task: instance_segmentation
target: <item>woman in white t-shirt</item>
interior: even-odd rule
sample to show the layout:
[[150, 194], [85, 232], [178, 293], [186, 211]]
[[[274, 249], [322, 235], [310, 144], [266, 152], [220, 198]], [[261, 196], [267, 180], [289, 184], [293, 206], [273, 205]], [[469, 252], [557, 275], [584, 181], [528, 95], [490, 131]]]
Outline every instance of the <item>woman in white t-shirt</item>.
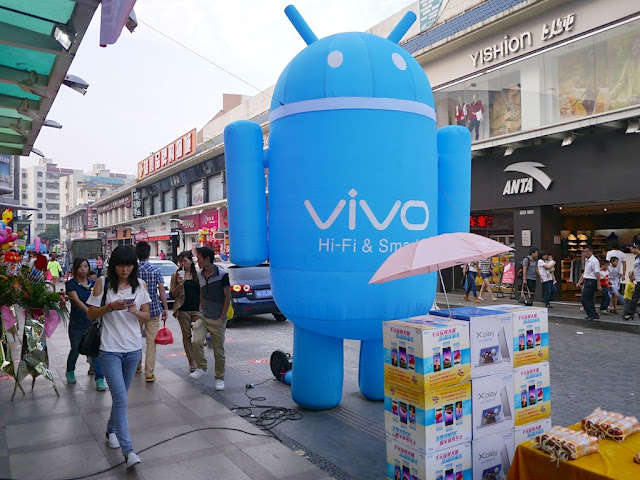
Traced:
[[[89, 308], [87, 317], [91, 320], [101, 317], [101, 337], [99, 358], [112, 398], [112, 407], [106, 434], [108, 446], [112, 448], [122, 448], [128, 469], [141, 461], [133, 450], [129, 432], [127, 413], [127, 394], [141, 356], [142, 343], [141, 339], [140, 322], [147, 322], [150, 318], [149, 305], [151, 301], [143, 281], [138, 278], [138, 265], [135, 250], [128, 246], [119, 246], [112, 252], [106, 277], [99, 277], [87, 302]], [[103, 300], [103, 287], [106, 281], [107, 290]]]

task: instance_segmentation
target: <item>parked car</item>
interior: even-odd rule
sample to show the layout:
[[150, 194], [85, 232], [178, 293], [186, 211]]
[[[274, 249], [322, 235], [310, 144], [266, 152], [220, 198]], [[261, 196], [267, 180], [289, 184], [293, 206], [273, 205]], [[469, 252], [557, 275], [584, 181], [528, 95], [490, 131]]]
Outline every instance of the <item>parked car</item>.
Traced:
[[231, 296], [231, 300], [234, 312], [234, 318], [251, 315], [265, 314], [266, 313], [272, 314], [277, 321], [285, 321], [286, 317], [280, 311], [275, 303], [272, 295], [270, 279], [270, 268], [268, 264], [264, 264], [252, 267], [241, 267], [230, 263], [222, 262], [216, 262], [216, 265], [223, 268], [228, 272], [229, 276]]
[[169, 309], [170, 311], [173, 306], [174, 300], [170, 298], [169, 291], [171, 276], [178, 269], [177, 265], [172, 262], [168, 260], [162, 260], [156, 257], [149, 257], [149, 263], [160, 268], [162, 272], [164, 279], [164, 286]]

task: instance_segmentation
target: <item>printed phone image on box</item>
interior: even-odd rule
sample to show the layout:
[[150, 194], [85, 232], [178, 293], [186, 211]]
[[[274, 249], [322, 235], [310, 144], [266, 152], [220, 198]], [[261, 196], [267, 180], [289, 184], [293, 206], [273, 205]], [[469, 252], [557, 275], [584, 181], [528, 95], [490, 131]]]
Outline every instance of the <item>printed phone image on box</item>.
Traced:
[[[513, 322], [511, 313], [496, 310], [489, 307], [463, 307], [450, 310], [452, 318], [467, 321], [469, 326], [471, 369], [471, 378], [511, 371], [513, 367]], [[449, 310], [433, 310], [431, 315], [449, 317]]]
[[383, 324], [384, 361], [385, 381], [403, 385], [420, 390], [434, 389], [463, 382], [470, 378], [469, 336], [468, 325], [458, 320], [448, 320], [428, 315], [402, 320], [388, 321]]
[[514, 368], [531, 364], [549, 361], [548, 308], [531, 307], [505, 304], [492, 306], [492, 310], [498, 310], [512, 313], [513, 317], [513, 364]]
[[520, 426], [514, 428], [514, 439], [515, 447], [523, 443], [530, 445], [530, 442], [538, 435], [552, 428], [552, 418], [547, 418], [540, 421], [534, 422]]
[[514, 425], [514, 372], [510, 372], [472, 379], [472, 434], [474, 440], [512, 429]]
[[472, 480], [472, 470], [471, 441], [461, 444], [445, 448], [436, 452], [424, 454], [404, 445], [396, 443], [393, 439], [387, 439], [387, 467], [386, 480], [403, 480], [407, 479], [412, 480]]
[[514, 369], [514, 394], [515, 414], [514, 425], [519, 426], [538, 421], [551, 417], [550, 378], [549, 363], [540, 363], [538, 364], [528, 365]]
[[398, 442], [421, 452], [426, 453], [471, 440], [472, 407], [471, 396], [471, 385], [468, 381], [462, 384], [445, 387], [441, 389], [423, 392], [401, 385], [389, 383], [385, 384], [385, 427], [388, 438], [393, 438]]
[[509, 469], [515, 454], [514, 430], [507, 431], [476, 440], [472, 441], [473, 469], [473, 480], [506, 480]]

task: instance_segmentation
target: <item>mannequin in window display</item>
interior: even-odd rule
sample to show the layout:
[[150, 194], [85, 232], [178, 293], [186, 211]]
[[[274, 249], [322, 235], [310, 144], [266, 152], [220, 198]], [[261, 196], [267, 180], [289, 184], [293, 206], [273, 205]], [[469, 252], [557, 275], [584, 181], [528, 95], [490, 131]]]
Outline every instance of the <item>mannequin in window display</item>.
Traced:
[[640, 37], [636, 37], [631, 46], [629, 56], [624, 65], [620, 76], [616, 85], [611, 93], [612, 105], [613, 108], [621, 108], [627, 106], [640, 104]]
[[458, 97], [458, 98], [458, 103], [455, 108], [455, 114], [456, 124], [462, 126], [467, 127], [467, 104], [464, 102], [462, 96]]
[[475, 128], [475, 140], [477, 141], [479, 137], [480, 122], [483, 120], [484, 116], [485, 109], [482, 103], [478, 98], [476, 94], [473, 94], [472, 99], [472, 103], [467, 106], [467, 109], [469, 121], [468, 126], [469, 131], [472, 132]]
[[521, 105], [521, 93], [520, 84], [514, 84], [506, 91], [504, 118], [504, 122], [506, 129], [506, 133], [520, 131], [522, 126]]

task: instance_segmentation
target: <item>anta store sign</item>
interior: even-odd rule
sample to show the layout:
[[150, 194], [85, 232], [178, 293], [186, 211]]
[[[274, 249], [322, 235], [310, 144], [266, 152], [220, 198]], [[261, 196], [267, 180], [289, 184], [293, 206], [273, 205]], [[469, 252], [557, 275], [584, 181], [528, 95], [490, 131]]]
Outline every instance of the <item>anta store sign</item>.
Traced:
[[196, 139], [196, 129], [193, 129], [173, 142], [159, 150], [153, 153], [148, 157], [138, 163], [137, 176], [138, 181], [145, 178], [195, 153], [196, 147], [195, 143]]
[[534, 189], [534, 180], [542, 186], [547, 191], [554, 180], [539, 168], [547, 168], [544, 164], [537, 162], [517, 162], [506, 167], [503, 172], [517, 172], [527, 175], [520, 178], [506, 180], [502, 193], [502, 196], [520, 194], [533, 193]]

